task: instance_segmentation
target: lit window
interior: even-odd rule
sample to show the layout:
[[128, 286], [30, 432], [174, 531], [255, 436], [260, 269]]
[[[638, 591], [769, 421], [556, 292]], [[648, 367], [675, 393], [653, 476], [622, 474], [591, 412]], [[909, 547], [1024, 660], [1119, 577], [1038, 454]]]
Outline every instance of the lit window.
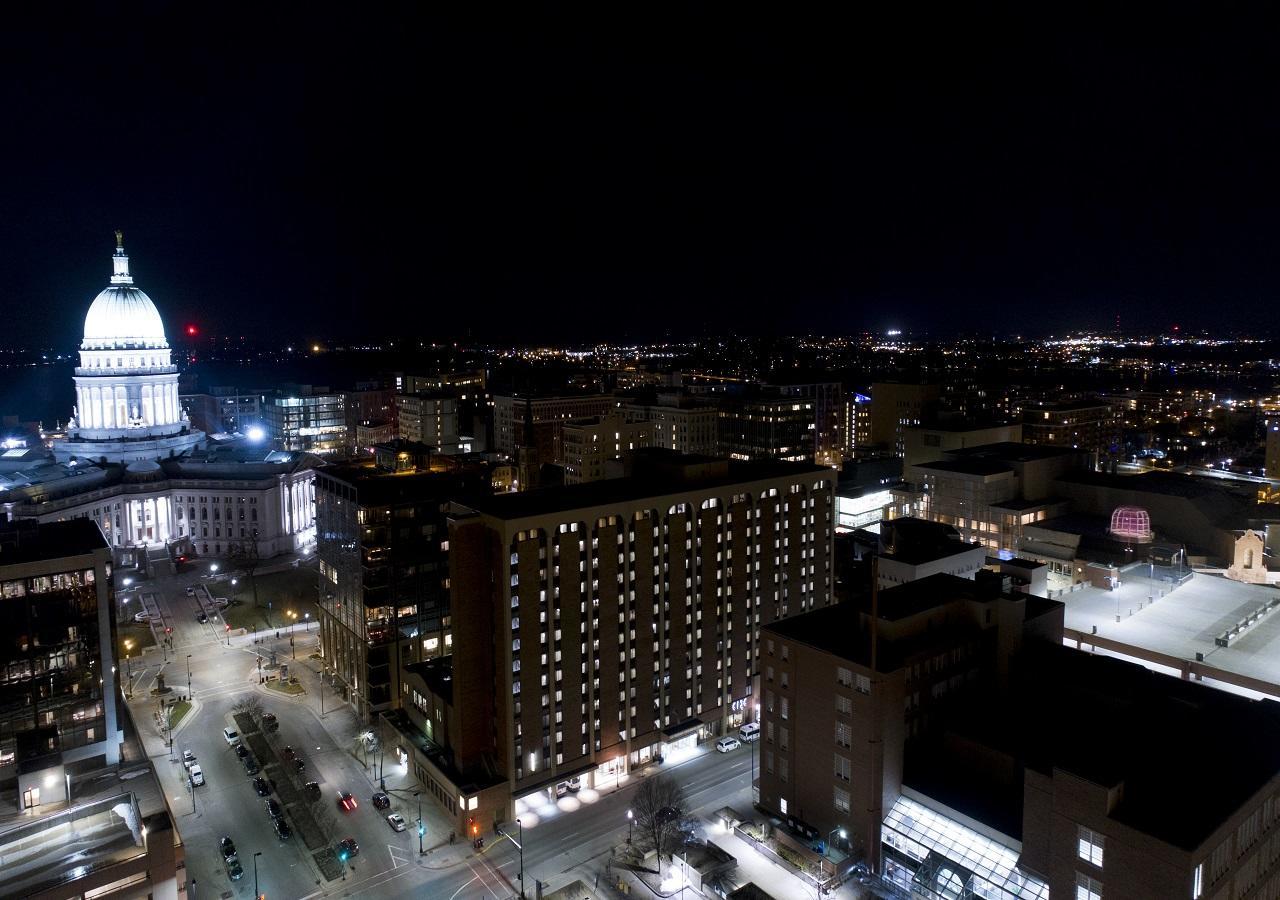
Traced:
[[1078, 847], [1077, 852], [1079, 858], [1099, 867], [1103, 867], [1104, 836], [1082, 826], [1078, 826]]
[[1076, 900], [1102, 900], [1102, 885], [1100, 881], [1084, 874], [1080, 873], [1076, 873]]

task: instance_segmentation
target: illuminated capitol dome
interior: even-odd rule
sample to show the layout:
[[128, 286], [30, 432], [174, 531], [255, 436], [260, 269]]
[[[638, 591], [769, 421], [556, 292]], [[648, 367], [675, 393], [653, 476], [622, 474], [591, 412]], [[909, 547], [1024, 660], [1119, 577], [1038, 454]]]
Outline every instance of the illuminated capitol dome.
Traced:
[[60, 462], [75, 458], [111, 462], [149, 460], [180, 455], [202, 443], [205, 434], [192, 428], [179, 402], [178, 369], [173, 365], [162, 319], [150, 297], [134, 285], [120, 232], [116, 231], [117, 247], [112, 258], [113, 270], [109, 285], [93, 300], [85, 319], [84, 336], [80, 351], [81, 363], [75, 370], [76, 407], [67, 429], [67, 438], [56, 443], [53, 449]]

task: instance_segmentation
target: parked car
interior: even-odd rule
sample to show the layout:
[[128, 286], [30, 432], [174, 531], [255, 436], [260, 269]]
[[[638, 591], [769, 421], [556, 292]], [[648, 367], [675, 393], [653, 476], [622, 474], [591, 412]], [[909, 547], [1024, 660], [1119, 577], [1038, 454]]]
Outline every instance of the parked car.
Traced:
[[228, 876], [233, 882], [243, 877], [244, 872], [241, 864], [236, 858], [227, 863], [227, 872]]
[[742, 741], [749, 742], [758, 740], [760, 733], [760, 723], [752, 722], [742, 726], [739, 731], [739, 737]]
[[245, 770], [247, 775], [253, 776], [259, 773], [260, 769], [255, 759], [251, 756], [246, 756], [243, 760]]
[[213, 599], [213, 603], [217, 608], [224, 609], [229, 606], [229, 602], [228, 598], [218, 597]]
[[372, 802], [377, 809], [388, 809], [391, 803], [390, 797], [385, 793], [381, 791], [373, 793]]
[[340, 792], [337, 799], [338, 805], [341, 810], [349, 812], [354, 810], [358, 805], [354, 796], [349, 792]]
[[305, 769], [306, 764], [302, 758], [299, 758], [294, 761], [295, 768], [298, 773], [302, 773]]
[[228, 727], [223, 729], [224, 738], [228, 744], [233, 746], [236, 745], [239, 740], [238, 732], [233, 729]]
[[232, 839], [228, 836], [224, 836], [220, 839], [219, 848], [225, 862], [230, 862], [238, 857], [235, 845]]
[[319, 800], [322, 795], [321, 789], [318, 783], [313, 781], [305, 784], [303, 789], [305, 795], [308, 800], [313, 802]]
[[293, 760], [297, 758], [297, 753], [292, 746], [286, 745], [281, 751], [282, 758], [286, 760]]
[[267, 797], [270, 793], [270, 787], [266, 779], [261, 777], [256, 777], [253, 781], [253, 785], [256, 792], [259, 797]]
[[186, 586], [185, 592], [187, 596], [194, 596], [195, 590], [193, 586]]
[[235, 752], [238, 757], [242, 759], [246, 757], [249, 753], [248, 749], [242, 744], [238, 744], [235, 748]]
[[348, 858], [353, 857], [359, 854], [360, 849], [358, 842], [352, 837], [348, 837], [339, 843], [338, 848], [340, 852], [345, 852]]
[[555, 794], [556, 798], [560, 798], [566, 796], [568, 792], [568, 782], [558, 782], [555, 787]]
[[283, 816], [283, 809], [277, 800], [273, 799], [269, 799], [265, 803], [269, 816], [274, 819]]
[[203, 624], [208, 622], [208, 617], [206, 613], [202, 610], [198, 610], [196, 613], [196, 618], [197, 622]]
[[132, 620], [136, 623], [143, 624], [149, 623], [152, 615], [148, 612], [143, 611], [135, 614]]
[[577, 793], [581, 788], [581, 778], [578, 776], [574, 776], [566, 781], [567, 790], [572, 793]]
[[290, 838], [292, 833], [287, 821], [282, 816], [273, 820], [274, 827], [279, 839], [286, 840]]
[[720, 739], [716, 743], [716, 749], [722, 753], [727, 753], [740, 747], [741, 743], [737, 737], [725, 737]]
[[398, 813], [392, 813], [385, 817], [393, 831], [400, 832], [405, 831], [406, 827], [405, 819]]
[[190, 780], [193, 786], [201, 786], [205, 784], [205, 779], [201, 767], [198, 765], [193, 765], [188, 769]]
[[261, 720], [264, 725], [274, 725], [278, 724], [278, 717], [273, 713], [267, 712], [262, 714]]
[[183, 750], [182, 759], [184, 767], [188, 769], [196, 762], [196, 756], [189, 750]]

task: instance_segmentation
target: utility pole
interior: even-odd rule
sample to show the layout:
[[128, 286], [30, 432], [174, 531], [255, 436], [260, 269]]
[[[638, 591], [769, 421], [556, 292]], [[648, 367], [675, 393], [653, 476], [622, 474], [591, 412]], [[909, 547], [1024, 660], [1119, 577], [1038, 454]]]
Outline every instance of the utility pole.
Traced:
[[418, 799], [418, 809], [417, 828], [419, 840], [419, 851], [420, 857], [423, 853], [423, 834], [424, 830], [422, 822], [421, 807], [420, 791], [415, 791], [413, 796]]
[[192, 678], [191, 674], [190, 661], [192, 654], [187, 654], [186, 657], [187, 674], [188, 684], [188, 702], [190, 702], [192, 693]]
[[261, 896], [259, 892], [259, 888], [257, 864], [257, 858], [262, 855], [261, 851], [253, 853], [255, 891], [254, 900], [260, 900]]

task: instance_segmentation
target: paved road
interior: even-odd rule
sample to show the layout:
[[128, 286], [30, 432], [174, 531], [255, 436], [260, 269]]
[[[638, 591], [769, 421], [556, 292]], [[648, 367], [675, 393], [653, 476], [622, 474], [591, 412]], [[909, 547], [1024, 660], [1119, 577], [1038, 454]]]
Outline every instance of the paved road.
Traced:
[[[315, 632], [297, 634], [298, 661], [291, 668], [311, 691], [297, 700], [265, 692], [257, 683], [257, 653], [275, 648], [281, 661], [291, 661], [287, 636], [257, 644], [249, 637], [232, 637], [229, 647], [219, 624], [196, 622], [196, 601], [184, 593], [186, 585], [203, 583], [191, 573], [146, 581], [139, 592], [158, 617], [157, 628], [172, 627], [173, 649], [149, 654], [145, 665], [133, 665], [134, 716], [149, 745], [187, 847], [188, 873], [197, 883], [196, 897], [253, 897], [253, 853], [258, 851], [259, 889], [269, 897], [296, 900], [321, 896], [438, 897], [447, 900], [518, 897], [518, 854], [513, 844], [488, 832], [484, 851], [476, 854], [464, 839], [448, 844], [449, 822], [428, 795], [421, 797], [427, 855], [418, 856], [416, 787], [406, 769], [386, 759], [387, 786], [394, 800], [391, 811], [375, 810], [370, 798], [378, 783], [362, 762], [357, 736], [363, 729], [349, 706], [337, 705], [329, 692], [324, 719], [319, 714], [317, 677], [308, 658], [316, 639]], [[281, 720], [280, 741], [291, 745], [305, 758], [310, 777], [320, 783], [336, 824], [335, 838], [354, 836], [361, 846], [344, 881], [323, 882], [298, 836], [286, 842], [279, 841], [244, 769], [221, 735], [235, 701], [254, 691]], [[585, 788], [575, 799], [580, 808], [559, 813], [524, 830], [526, 895], [534, 896], [534, 878], [558, 880], [564, 872], [602, 870], [611, 848], [626, 838], [626, 811], [641, 775], [597, 792]], [[736, 799], [741, 806], [750, 786], [751, 751], [747, 745], [729, 754], [703, 753], [666, 770], [682, 781], [691, 809], [710, 812]], [[170, 686], [185, 694], [188, 656], [196, 708], [174, 738], [174, 756], [192, 749], [204, 769], [207, 785], [196, 789], [194, 813], [183, 767], [164, 751], [151, 720], [156, 701], [147, 693], [162, 669]], [[226, 833], [236, 842], [246, 874], [240, 882], [229, 882], [216, 843]], [[350, 790], [360, 802], [355, 812], [341, 813], [335, 803], [339, 790]], [[400, 812], [411, 826], [403, 833], [393, 832], [384, 819], [389, 811]], [[266, 775], [279, 774], [268, 764]]]

